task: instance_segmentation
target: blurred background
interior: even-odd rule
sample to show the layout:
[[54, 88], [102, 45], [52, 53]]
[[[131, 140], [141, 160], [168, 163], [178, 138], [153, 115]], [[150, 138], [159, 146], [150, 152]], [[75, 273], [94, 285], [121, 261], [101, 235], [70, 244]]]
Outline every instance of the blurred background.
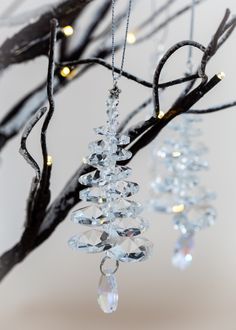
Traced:
[[[209, 148], [210, 152], [207, 156], [211, 168], [203, 177], [204, 184], [218, 194], [214, 204], [218, 212], [217, 225], [197, 235], [192, 267], [182, 272], [172, 267], [171, 262], [173, 246], [178, 235], [173, 229], [170, 216], [145, 212], [151, 226], [146, 236], [152, 240], [155, 246], [152, 258], [144, 263], [134, 264], [122, 264], [119, 271], [118, 280], [120, 298], [118, 311], [111, 315], [105, 315], [100, 311], [96, 301], [100, 256], [75, 253], [67, 247], [67, 239], [79, 230], [68, 218], [61, 224], [50, 238], [11, 272], [0, 285], [0, 328], [4, 330], [56, 330], [97, 329], [200, 330], [236, 330], [236, 226], [234, 205], [236, 194], [235, 108], [204, 116], [201, 139]], [[54, 161], [52, 180], [53, 199], [59, 193], [87, 153], [87, 143], [95, 138], [92, 128], [102, 125], [105, 120], [105, 99], [111, 84], [111, 73], [103, 67], [95, 67], [82, 77], [72, 82], [56, 96], [56, 112], [50, 126], [49, 137], [49, 149]], [[23, 229], [26, 201], [34, 172], [18, 153], [20, 137], [18, 136], [7, 144], [0, 157], [0, 248], [1, 254], [18, 241]], [[12, 66], [0, 76], [1, 118], [25, 94], [45, 79], [47, 70], [47, 59], [42, 57], [24, 64]], [[207, 74], [211, 76], [221, 71], [226, 72], [226, 78], [198, 104], [198, 108], [204, 108], [236, 99], [235, 84], [236, 68], [235, 61], [236, 47], [234, 34], [209, 64]], [[208, 0], [196, 7], [195, 40], [206, 45], [215, 31], [227, 7], [236, 13], [236, 0]], [[156, 47], [160, 35], [141, 44], [128, 46], [125, 70], [150, 81]], [[132, 179], [141, 185], [137, 199], [144, 202], [149, 198], [149, 185], [152, 178], [149, 169], [151, 146], [139, 152], [132, 162], [133, 174]], [[149, 96], [152, 91], [123, 78], [119, 84], [122, 90], [120, 108], [122, 118]], [[165, 45], [166, 49], [178, 41], [189, 39], [190, 12], [176, 19], [168, 28], [168, 35]], [[184, 74], [187, 50], [183, 50], [170, 60], [163, 74], [163, 80], [174, 79]], [[136, 5], [132, 13], [130, 29], [151, 13], [151, 0], [134, 1]], [[163, 95], [163, 112], [172, 103], [183, 87], [172, 87]], [[28, 141], [30, 150], [40, 161], [39, 144], [39, 124]], [[75, 32], [78, 36], [92, 13], [89, 7], [83, 18], [78, 22]], [[0, 43], [15, 33], [18, 28], [1, 28]], [[26, 0], [19, 9], [20, 13], [38, 6], [35, 1]], [[182, 0], [176, 2], [171, 11], [181, 7], [192, 1]], [[0, 14], [9, 4], [9, 0], [0, 0]], [[136, 122], [148, 115], [148, 110], [134, 120]], [[194, 61], [199, 61], [200, 55], [194, 52]], [[116, 65], [120, 63], [120, 52], [116, 58]], [[50, 4], [45, 0], [41, 0], [39, 5]], [[169, 132], [164, 129], [160, 140]], [[123, 6], [127, 1], [120, 1], [119, 6]], [[164, 1], [156, 1], [157, 7]]]

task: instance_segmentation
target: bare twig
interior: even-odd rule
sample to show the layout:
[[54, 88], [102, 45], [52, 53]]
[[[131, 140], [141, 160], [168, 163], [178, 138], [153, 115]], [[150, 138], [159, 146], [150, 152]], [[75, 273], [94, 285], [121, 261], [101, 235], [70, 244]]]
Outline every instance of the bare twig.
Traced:
[[[39, 56], [42, 55], [47, 55], [48, 49], [48, 44], [50, 35], [50, 31], [49, 24], [50, 20], [54, 18], [58, 19], [60, 26], [64, 26], [70, 24], [71, 20], [72, 20], [80, 14], [81, 14], [83, 10], [92, 0], [65, 0], [52, 10], [42, 15], [40, 19], [33, 23], [28, 25], [22, 29], [11, 38], [7, 39], [0, 48], [0, 71], [6, 69], [9, 65], [17, 63], [21, 63]], [[62, 38], [62, 35], [58, 36]]]

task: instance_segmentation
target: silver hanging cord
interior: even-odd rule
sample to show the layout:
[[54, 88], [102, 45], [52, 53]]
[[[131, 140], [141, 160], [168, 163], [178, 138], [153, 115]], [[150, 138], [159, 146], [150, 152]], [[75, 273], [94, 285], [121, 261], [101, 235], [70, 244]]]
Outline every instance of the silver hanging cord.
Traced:
[[115, 73], [114, 69], [115, 65], [115, 29], [116, 31], [115, 22], [115, 10], [116, 0], [112, 0], [112, 71], [113, 85], [115, 86], [120, 78], [122, 74], [124, 66], [125, 56], [126, 49], [127, 43], [127, 38], [129, 26], [131, 10], [132, 6], [132, 0], [129, 0], [129, 4], [128, 8], [126, 25], [125, 34], [125, 36], [123, 50], [121, 62], [120, 72], [117, 77], [116, 75], [115, 77]]
[[[194, 35], [195, 17], [195, 10], [196, 0], [192, 0], [191, 13], [190, 30], [189, 40], [192, 41], [193, 41]], [[192, 74], [193, 70], [193, 47], [189, 47], [189, 50], [187, 62], [188, 74]]]

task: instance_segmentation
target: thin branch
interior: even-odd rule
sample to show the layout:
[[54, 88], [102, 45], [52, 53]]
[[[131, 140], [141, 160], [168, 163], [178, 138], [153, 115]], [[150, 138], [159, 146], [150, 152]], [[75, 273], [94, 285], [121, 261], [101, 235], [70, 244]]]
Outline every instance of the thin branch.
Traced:
[[[63, 67], [67, 66], [72, 68], [72, 69], [79, 65], [86, 64], [98, 64], [110, 70], [112, 70], [112, 65], [100, 58], [87, 58], [89, 59], [84, 59], [73, 61], [58, 63], [57, 64], [58, 67]], [[159, 88], [164, 88], [176, 85], [194, 79], [198, 78], [197, 74], [181, 78], [171, 81], [164, 83], [159, 84]], [[139, 84], [145, 87], [152, 88], [153, 84], [149, 82], [137, 77], [130, 73], [125, 71], [122, 71], [121, 75], [130, 80], [134, 81]], [[120, 73], [120, 68], [114, 66], [114, 70], [116, 73]]]
[[[79, 15], [92, 0], [66, 0], [61, 3], [51, 11], [48, 12], [42, 15], [40, 19], [33, 23], [28, 25], [22, 29], [12, 37], [8, 39], [1, 45], [0, 50], [0, 71], [6, 69], [9, 65], [17, 63], [21, 63], [35, 58], [42, 55], [47, 55], [48, 49], [48, 44], [50, 36], [50, 31], [49, 24], [51, 19], [55, 18], [59, 21], [59, 25], [62, 26], [68, 25], [73, 19]], [[62, 39], [62, 34], [57, 37]]]
[[38, 180], [40, 179], [41, 175], [40, 167], [39, 166], [35, 160], [31, 155], [28, 150], [26, 144], [28, 137], [35, 126], [39, 120], [40, 120], [47, 110], [47, 108], [45, 107], [41, 109], [35, 114], [26, 127], [22, 135], [21, 142], [21, 146], [19, 151], [20, 153], [31, 167], [35, 170], [36, 176]]
[[169, 0], [160, 7], [155, 10], [151, 15], [135, 28], [135, 31], [138, 31], [142, 29], [153, 22], [154, 20], [155, 19], [168, 9], [176, 0]]
[[221, 105], [216, 106], [206, 109], [198, 109], [200, 110], [195, 109], [191, 109], [187, 112], [185, 113], [190, 114], [204, 114], [216, 112], [227, 109], [229, 109], [236, 106], [236, 101], [235, 101]]
[[41, 134], [41, 143], [44, 162], [44, 167], [47, 168], [47, 159], [48, 155], [47, 148], [46, 137], [48, 126], [52, 118], [55, 108], [55, 104], [53, 96], [54, 91], [54, 87], [53, 82], [54, 82], [55, 60], [55, 47], [56, 43], [57, 29], [58, 22], [55, 18], [51, 22], [51, 36], [50, 41], [49, 62], [48, 70], [47, 87], [47, 93], [49, 104], [49, 110], [46, 117], [42, 127]]
[[[169, 49], [162, 58], [157, 67], [154, 74], [153, 93], [155, 115], [157, 118], [160, 111], [159, 96], [159, 84], [160, 76], [164, 66], [170, 57], [178, 50], [183, 47], [188, 46], [194, 47], [199, 49], [203, 52], [205, 52], [205, 47], [199, 43], [193, 41], [187, 40], [188, 41], [183, 41], [178, 43]], [[188, 78], [188, 77], [189, 76], [185, 77]]]
[[[134, 45], [134, 46], [146, 41], [149, 39], [154, 35], [164, 28], [173, 21], [191, 9], [193, 7], [190, 5], [188, 5], [184, 7], [176, 12], [172, 15], [166, 20], [166, 19], [160, 24], [149, 32], [144, 35], [141, 37], [137, 38], [136, 42]], [[196, 1], [196, 5], [198, 5], [205, 1], [206, 0], [198, 0], [200, 1]]]
[[[50, 5], [45, 5], [41, 6], [29, 11], [13, 16], [7, 17], [1, 16], [0, 19], [0, 27], [11, 27], [19, 25], [32, 23], [32, 22], [37, 20], [39, 17], [47, 12], [53, 12], [55, 5], [56, 4], [52, 4]], [[20, 1], [18, 0], [17, 0], [18, 2]]]

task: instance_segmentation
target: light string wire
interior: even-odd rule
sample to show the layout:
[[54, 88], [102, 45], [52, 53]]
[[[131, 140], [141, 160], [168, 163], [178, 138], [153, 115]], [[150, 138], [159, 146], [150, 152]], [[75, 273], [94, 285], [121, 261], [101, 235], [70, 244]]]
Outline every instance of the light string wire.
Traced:
[[[190, 25], [190, 29], [189, 40], [192, 41], [193, 41], [194, 35], [195, 17], [195, 10], [196, 0], [192, 0], [191, 13]], [[192, 74], [193, 70], [193, 48], [191, 47], [189, 47], [189, 49], [187, 63], [188, 72], [187, 72], [189, 75]]]
[[112, 73], [113, 85], [116, 86], [118, 81], [122, 75], [124, 66], [125, 57], [127, 42], [127, 38], [129, 27], [130, 18], [132, 5], [132, 0], [129, 0], [129, 4], [128, 8], [126, 25], [125, 32], [125, 36], [123, 49], [121, 62], [120, 71], [120, 72], [117, 77], [115, 74], [115, 34], [116, 30], [115, 21], [115, 10], [116, 0], [112, 0]]

